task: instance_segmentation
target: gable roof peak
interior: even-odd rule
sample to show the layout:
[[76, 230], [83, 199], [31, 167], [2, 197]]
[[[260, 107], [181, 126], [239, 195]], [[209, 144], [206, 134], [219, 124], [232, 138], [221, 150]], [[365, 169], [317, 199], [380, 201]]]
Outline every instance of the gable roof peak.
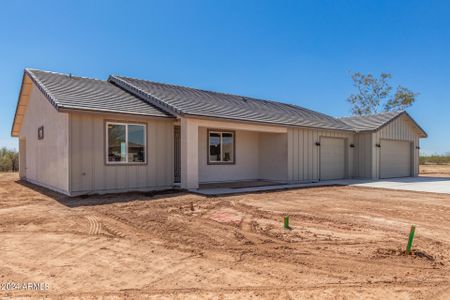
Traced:
[[406, 116], [418, 130], [421, 134], [422, 137], [427, 137], [427, 134], [409, 114], [406, 110], [400, 110], [396, 111], [382, 112], [378, 113], [369, 115], [358, 115], [338, 118], [347, 124], [352, 127], [355, 131], [359, 132], [370, 131], [376, 131], [380, 129], [396, 119], [402, 116]]

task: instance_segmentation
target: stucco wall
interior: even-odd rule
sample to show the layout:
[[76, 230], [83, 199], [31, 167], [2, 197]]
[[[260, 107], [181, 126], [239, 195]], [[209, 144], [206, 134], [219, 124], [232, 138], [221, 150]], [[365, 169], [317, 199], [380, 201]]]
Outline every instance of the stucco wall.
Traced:
[[[293, 182], [312, 181], [319, 180], [320, 154], [320, 147], [316, 145], [316, 142], [320, 142], [320, 137], [337, 137], [346, 139], [346, 145], [353, 143], [354, 134], [351, 132], [319, 130], [315, 129], [293, 128], [289, 128], [287, 136], [288, 146], [288, 177], [289, 181]], [[346, 151], [347, 159], [347, 164], [346, 168], [347, 172], [347, 177], [353, 177], [353, 148], [347, 147]]]
[[198, 140], [199, 147], [198, 151], [199, 173], [199, 183], [227, 181], [258, 179], [259, 177], [259, 136], [258, 132], [251, 131], [237, 130], [235, 132], [235, 157], [236, 163], [228, 165], [207, 165], [207, 128], [200, 126]]
[[259, 133], [259, 178], [263, 179], [279, 181], [288, 181], [287, 155], [287, 133]]
[[[174, 154], [173, 150], [174, 140], [174, 125], [173, 120], [156, 119], [125, 116], [88, 113], [70, 113], [70, 126], [71, 188], [72, 193], [77, 194], [81, 193], [112, 192], [136, 190], [144, 190], [161, 189], [171, 187], [174, 181]], [[105, 121], [132, 122], [147, 123], [147, 165], [105, 165], [105, 125]]]
[[[61, 113], [57, 111], [35, 85], [33, 84], [29, 98], [29, 102], [20, 133], [19, 138], [22, 142], [22, 152], [24, 144], [26, 149], [24, 154], [26, 165], [26, 169], [21, 172], [28, 181], [65, 193], [69, 193], [69, 117], [67, 113]], [[38, 127], [44, 126], [44, 139], [38, 141]]]

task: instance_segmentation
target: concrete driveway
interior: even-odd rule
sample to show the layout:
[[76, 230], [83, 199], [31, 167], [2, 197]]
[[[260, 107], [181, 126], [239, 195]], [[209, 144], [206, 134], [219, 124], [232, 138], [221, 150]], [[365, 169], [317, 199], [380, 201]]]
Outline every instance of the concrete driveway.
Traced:
[[441, 193], [450, 194], [450, 178], [434, 177], [424, 177], [419, 177], [395, 178], [373, 181], [366, 181], [350, 180], [346, 181], [347, 185], [353, 186], [357, 186], [401, 190], [424, 192]]
[[405, 178], [395, 178], [379, 180], [362, 180], [356, 179], [332, 180], [306, 183], [290, 184], [276, 184], [257, 186], [247, 186], [243, 185], [239, 188], [231, 187], [227, 184], [221, 186], [217, 185], [209, 188], [205, 187], [198, 189], [190, 189], [191, 192], [207, 196], [214, 196], [238, 194], [245, 193], [264, 192], [300, 188], [324, 186], [338, 185], [347, 186], [355, 186], [401, 190], [450, 194], [450, 178], [434, 177], [409, 177]]

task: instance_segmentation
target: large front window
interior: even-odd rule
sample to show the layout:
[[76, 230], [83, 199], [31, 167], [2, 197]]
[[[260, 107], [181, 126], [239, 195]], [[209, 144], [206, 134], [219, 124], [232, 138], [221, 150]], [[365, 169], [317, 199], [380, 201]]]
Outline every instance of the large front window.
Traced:
[[234, 164], [235, 160], [234, 151], [235, 153], [235, 147], [234, 132], [220, 131], [208, 131], [208, 163], [213, 164]]
[[146, 163], [146, 126], [141, 124], [130, 124], [124, 123], [106, 122], [106, 132], [107, 157], [106, 161], [108, 164], [133, 163]]

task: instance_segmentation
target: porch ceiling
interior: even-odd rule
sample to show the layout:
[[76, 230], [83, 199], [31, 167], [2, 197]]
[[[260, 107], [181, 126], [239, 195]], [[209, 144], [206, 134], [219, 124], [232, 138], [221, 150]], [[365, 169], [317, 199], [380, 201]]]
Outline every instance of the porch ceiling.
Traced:
[[237, 130], [254, 131], [258, 132], [281, 133], [287, 133], [287, 127], [278, 126], [264, 125], [249, 123], [231, 121], [233, 122], [222, 121], [218, 121], [207, 119], [195, 119], [198, 127], [203, 127], [213, 129], [220, 129]]

